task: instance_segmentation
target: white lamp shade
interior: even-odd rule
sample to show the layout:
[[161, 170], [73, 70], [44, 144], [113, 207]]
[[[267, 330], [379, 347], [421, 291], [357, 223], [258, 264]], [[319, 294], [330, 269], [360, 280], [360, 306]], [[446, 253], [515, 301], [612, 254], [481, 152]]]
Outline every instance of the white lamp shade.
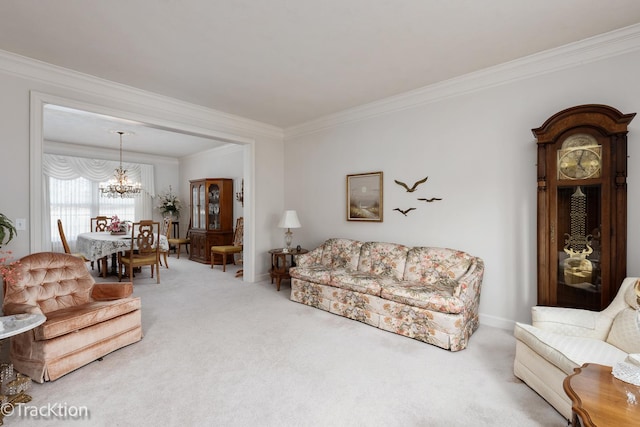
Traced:
[[284, 212], [284, 213], [278, 225], [279, 228], [300, 228], [301, 226], [297, 214], [296, 210], [288, 210]]

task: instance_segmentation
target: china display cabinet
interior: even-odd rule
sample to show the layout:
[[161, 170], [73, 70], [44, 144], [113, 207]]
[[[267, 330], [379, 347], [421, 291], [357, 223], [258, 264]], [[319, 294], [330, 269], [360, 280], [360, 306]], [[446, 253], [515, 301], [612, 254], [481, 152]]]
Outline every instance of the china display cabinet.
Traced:
[[[233, 241], [233, 180], [225, 178], [207, 178], [190, 181], [190, 215], [191, 221], [190, 244], [190, 260], [206, 263], [211, 263], [211, 255], [210, 250], [211, 246], [231, 245]], [[214, 259], [214, 263], [221, 264], [223, 259]]]
[[627, 126], [636, 114], [624, 114], [609, 106], [592, 104], [570, 108], [553, 115], [539, 128], [532, 130], [537, 139], [538, 209], [537, 217], [538, 229], [538, 305], [544, 305], [578, 308], [600, 311], [609, 305], [626, 275], [627, 203]]

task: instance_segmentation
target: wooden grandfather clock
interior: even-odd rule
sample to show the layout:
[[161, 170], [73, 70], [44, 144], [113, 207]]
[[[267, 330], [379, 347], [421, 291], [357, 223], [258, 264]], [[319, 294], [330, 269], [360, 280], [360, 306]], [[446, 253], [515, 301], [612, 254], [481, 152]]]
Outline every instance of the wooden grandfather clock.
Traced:
[[564, 110], [550, 117], [541, 127], [532, 130], [537, 139], [538, 153], [537, 159], [538, 191], [537, 204], [538, 304], [600, 311], [609, 305], [626, 275], [627, 203], [627, 128], [636, 113], [624, 114], [609, 106], [592, 104], [578, 106]]

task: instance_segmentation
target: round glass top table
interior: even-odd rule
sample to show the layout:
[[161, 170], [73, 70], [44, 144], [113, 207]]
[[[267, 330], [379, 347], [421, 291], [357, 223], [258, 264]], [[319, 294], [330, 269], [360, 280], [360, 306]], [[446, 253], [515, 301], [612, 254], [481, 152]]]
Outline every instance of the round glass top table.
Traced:
[[[15, 372], [12, 363], [0, 363], [0, 391], [3, 397], [0, 414], [0, 425], [2, 424], [4, 416], [13, 413], [13, 408], [16, 404], [29, 402], [32, 398], [26, 392], [31, 384], [31, 379], [27, 376]], [[0, 316], [0, 343], [5, 339], [18, 334], [26, 332], [40, 325], [46, 321], [46, 317], [41, 314], [23, 313], [19, 314], [6, 316]]]
[[5, 339], [32, 329], [38, 326], [46, 321], [46, 316], [40, 314], [23, 313], [25, 314], [19, 314], [0, 317], [0, 339]]

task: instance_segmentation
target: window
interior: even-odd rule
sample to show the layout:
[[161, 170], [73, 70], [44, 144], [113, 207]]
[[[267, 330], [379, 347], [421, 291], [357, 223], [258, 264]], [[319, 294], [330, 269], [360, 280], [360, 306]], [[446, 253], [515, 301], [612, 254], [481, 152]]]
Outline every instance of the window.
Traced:
[[57, 227], [57, 219], [62, 221], [66, 237], [72, 251], [75, 251], [75, 242], [78, 234], [90, 231], [90, 218], [100, 215], [111, 216], [116, 215], [123, 220], [136, 221], [142, 218], [153, 218], [154, 178], [154, 166], [145, 164], [134, 163], [122, 164], [131, 178], [142, 183], [143, 194], [131, 199], [127, 198], [108, 198], [100, 196], [99, 183], [110, 179], [120, 163], [113, 161], [44, 153], [43, 158], [43, 175], [46, 188], [43, 192], [45, 199], [43, 205], [43, 243], [45, 247], [51, 247], [51, 251], [63, 251]]
[[65, 180], [49, 177], [50, 224], [52, 247], [53, 251], [64, 252], [56, 223], [58, 219], [62, 221], [66, 238], [72, 251], [74, 251], [77, 234], [90, 231], [90, 221], [92, 217], [102, 215], [110, 217], [116, 215], [123, 220], [135, 221], [135, 198], [111, 198], [101, 197], [97, 182], [93, 182], [83, 177], [69, 180]]

